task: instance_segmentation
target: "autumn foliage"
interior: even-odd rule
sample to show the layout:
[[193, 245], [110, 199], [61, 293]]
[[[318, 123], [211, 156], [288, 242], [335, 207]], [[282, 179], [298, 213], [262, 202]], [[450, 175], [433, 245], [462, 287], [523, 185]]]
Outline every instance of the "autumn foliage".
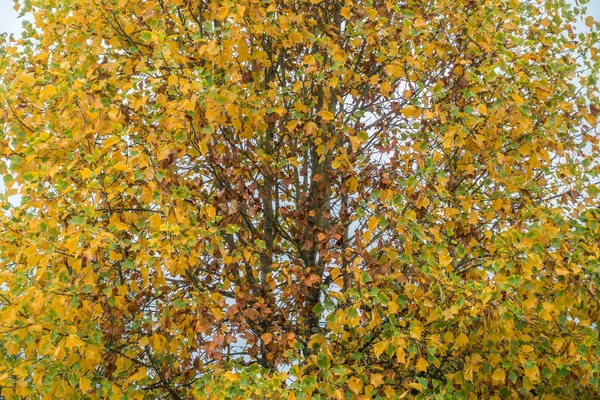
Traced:
[[0, 218], [0, 391], [5, 399], [490, 399], [494, 398], [589, 399], [600, 397], [600, 239], [598, 117], [598, 25], [582, 8], [551, 0], [28, 0], [18, 2], [26, 20], [23, 38], [0, 39], [0, 173], [4, 182]]

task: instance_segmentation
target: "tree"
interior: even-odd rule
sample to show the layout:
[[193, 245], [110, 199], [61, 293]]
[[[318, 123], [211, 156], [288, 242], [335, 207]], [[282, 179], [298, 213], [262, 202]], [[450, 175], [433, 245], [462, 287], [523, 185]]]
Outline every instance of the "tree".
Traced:
[[600, 387], [599, 287], [598, 131], [598, 24], [587, 16], [587, 32], [575, 33], [573, 22], [584, 19], [585, 8], [556, 0], [521, 1], [517, 0], [261, 0], [25, 0], [20, 11], [30, 17], [22, 39], [3, 39], [0, 58], [1, 88], [0, 172], [5, 182], [0, 248], [0, 386], [6, 399], [307, 398], [596, 398]]

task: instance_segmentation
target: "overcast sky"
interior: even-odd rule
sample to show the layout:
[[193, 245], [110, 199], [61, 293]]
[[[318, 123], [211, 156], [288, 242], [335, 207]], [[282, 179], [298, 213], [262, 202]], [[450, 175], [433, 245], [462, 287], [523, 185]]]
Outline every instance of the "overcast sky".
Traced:
[[[17, 13], [13, 10], [14, 5], [13, 0], [0, 0], [0, 32], [17, 33], [21, 30], [21, 21], [17, 17]], [[600, 21], [600, 0], [590, 0], [587, 6], [589, 14], [595, 17], [596, 21]]]
[[13, 10], [14, 4], [12, 0], [0, 0], [0, 32], [17, 33], [21, 30], [21, 21], [17, 19], [17, 13]]

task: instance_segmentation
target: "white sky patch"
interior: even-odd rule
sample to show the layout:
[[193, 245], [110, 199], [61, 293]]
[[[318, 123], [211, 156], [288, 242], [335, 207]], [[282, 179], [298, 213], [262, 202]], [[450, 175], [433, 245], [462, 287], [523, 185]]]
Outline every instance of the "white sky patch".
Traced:
[[[19, 13], [15, 9], [15, 5], [13, 0], [0, 0], [0, 34], [13, 34], [18, 37], [22, 31], [22, 25], [23, 19], [18, 18]], [[14, 207], [20, 204], [21, 200], [21, 196], [10, 196], [8, 200]], [[5, 186], [0, 175], [0, 193], [5, 193]]]
[[[600, 0], [589, 0], [589, 2], [584, 5], [587, 9], [587, 15], [594, 17], [595, 21], [600, 22]], [[581, 32], [588, 30], [583, 20], [576, 25], [578, 31]], [[574, 4], [576, 0], [570, 0], [569, 3]]]
[[12, 0], [0, 0], [0, 33], [5, 33], [18, 35], [22, 29], [22, 19], [18, 19], [18, 13], [14, 9], [14, 4]]

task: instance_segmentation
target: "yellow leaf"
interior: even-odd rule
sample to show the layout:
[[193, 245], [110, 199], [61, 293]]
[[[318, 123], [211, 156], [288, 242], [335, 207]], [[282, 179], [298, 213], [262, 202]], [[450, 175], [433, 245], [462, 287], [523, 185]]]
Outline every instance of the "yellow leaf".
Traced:
[[239, 375], [239, 374], [229, 371], [228, 371], [224, 373], [225, 378], [228, 380], [232, 382], [237, 382], [241, 380], [241, 378]]
[[[519, 147], [519, 153], [524, 156], [528, 156], [531, 152], [531, 145], [526, 143]], [[530, 160], [530, 165], [532, 164]]]
[[[218, 116], [219, 114], [215, 109], [209, 108], [205, 111], [205, 115], [206, 119], [210, 122], [213, 122]], [[167, 151], [168, 154], [169, 149], [165, 149], [162, 151]]]
[[456, 135], [456, 128], [454, 127], [450, 127], [444, 135], [443, 140], [443, 147], [446, 149], [452, 147], [455, 135]]
[[38, 253], [36, 246], [29, 246], [23, 250], [23, 254], [24, 254], [28, 257], [35, 257]]
[[416, 322], [409, 328], [410, 337], [416, 339], [420, 339], [422, 334], [423, 328], [421, 324], [417, 322]]
[[557, 352], [562, 348], [565, 342], [565, 338], [559, 337], [558, 337], [554, 339], [552, 344], [552, 348]]
[[396, 388], [389, 386], [384, 387], [384, 392], [387, 397], [385, 398], [394, 399], [399, 399], [403, 398], [407, 395], [408, 391], [406, 391], [401, 395], [398, 398], [398, 392]]
[[292, 121], [291, 121], [286, 124], [286, 129], [291, 132], [293, 132], [298, 125], [300, 123], [296, 120]]
[[130, 35], [135, 31], [136, 27], [136, 25], [135, 24], [130, 22], [131, 21], [126, 21], [124, 24], [124, 33], [125, 31], [126, 35]]
[[465, 346], [469, 341], [468, 337], [463, 333], [460, 333], [458, 337], [456, 337], [453, 348], [455, 348], [459, 349]]
[[120, 171], [127, 171], [131, 168], [128, 165], [122, 162], [120, 162], [112, 166], [113, 169]]
[[416, 366], [417, 371], [421, 372], [426, 371], [429, 365], [429, 362], [423, 358], [421, 357], [417, 363]]
[[499, 211], [503, 206], [503, 200], [500, 198], [496, 198], [498, 199], [495, 199], [492, 205], [492, 207], [495, 211]]
[[421, 112], [419, 109], [411, 105], [408, 105], [401, 110], [401, 113], [407, 118], [417, 118], [420, 116]]
[[229, 14], [230, 7], [224, 6], [218, 9], [219, 12], [217, 16], [218, 20], [224, 20]]
[[114, 226], [115, 226], [117, 230], [122, 231], [128, 230], [130, 226], [122, 222], [114, 222]]
[[354, 151], [358, 150], [364, 141], [363, 139], [358, 136], [349, 136], [349, 141], [350, 139], [351, 146]]
[[387, 341], [380, 341], [373, 345], [373, 350], [376, 357], [378, 357], [384, 352], [387, 347]]
[[396, 361], [400, 364], [404, 364], [406, 361], [406, 354], [403, 348], [399, 346], [396, 349], [395, 355], [396, 357]]
[[150, 223], [151, 228], [155, 230], [159, 228], [162, 222], [162, 219], [160, 214], [158, 213], [154, 213], [148, 220]]
[[0, 315], [2, 324], [7, 325], [12, 324], [17, 318], [17, 311], [14, 307], [10, 307], [2, 312]]
[[79, 386], [82, 391], [86, 392], [92, 389], [91, 382], [91, 380], [85, 377], [81, 377], [79, 381]]
[[34, 74], [32, 73], [26, 73], [24, 72], [19, 75], [18, 79], [24, 83], [31, 86], [35, 84], [36, 80]]
[[450, 264], [452, 260], [452, 258], [448, 252], [447, 251], [443, 251], [445, 252], [440, 253], [439, 258], [439, 264], [442, 266], [446, 266]]
[[396, 65], [390, 64], [385, 67], [388, 74], [395, 78], [399, 78], [405, 75], [404, 70], [400, 67]]
[[83, 168], [80, 172], [82, 179], [86, 179], [90, 177], [92, 173], [90, 169], [88, 168]]
[[34, 297], [34, 300], [32, 304], [33, 307], [35, 311], [41, 310], [44, 305], [44, 299], [45, 301], [44, 295], [42, 291], [37, 291]]
[[114, 119], [116, 119], [117, 118], [119, 114], [119, 110], [115, 108], [109, 110], [108, 114], [109, 118]]
[[502, 369], [497, 369], [492, 375], [492, 382], [495, 384], [500, 385], [504, 383], [505, 381], [505, 371]]
[[53, 95], [57, 93], [57, 89], [53, 86], [49, 85], [50, 86], [45, 86], [40, 92], [40, 98], [42, 101], [47, 99], [53, 96]]
[[317, 116], [321, 117], [324, 121], [330, 121], [334, 119], [334, 114], [326, 110], [322, 110], [317, 113]]
[[307, 122], [304, 126], [304, 131], [306, 135], [312, 135], [318, 131], [318, 125], [313, 122]]
[[454, 336], [452, 332], [450, 331], [446, 331], [443, 336], [444, 340], [447, 344], [454, 341]]
[[540, 377], [539, 370], [537, 366], [538, 365], [534, 365], [533, 368], [530, 369], [526, 367], [524, 370], [525, 376], [529, 378], [532, 382], [536, 382], [540, 380]]
[[118, 253], [113, 250], [109, 252], [109, 259], [112, 261], [120, 261], [123, 257], [121, 253]]
[[215, 219], [216, 217], [216, 209], [211, 205], [207, 205], [206, 208], [207, 215], [212, 219]]
[[351, 192], [356, 192], [358, 188], [358, 183], [357, 179], [353, 176], [352, 176], [347, 180], [346, 184], [348, 188]]
[[84, 343], [78, 336], [74, 334], [71, 334], [67, 336], [65, 343], [65, 347], [68, 348], [79, 347], [84, 345]]
[[64, 245], [67, 250], [72, 253], [73, 251], [74, 253], [77, 248], [78, 243], [79, 239], [78, 236], [74, 236], [65, 242]]
[[224, 315], [221, 309], [217, 307], [211, 307], [211, 310], [213, 314], [217, 320], [220, 320], [224, 318]]
[[585, 23], [587, 27], [592, 28], [595, 22], [594, 18], [591, 16], [587, 16], [585, 19]]
[[355, 394], [359, 394], [362, 390], [363, 386], [363, 384], [361, 380], [355, 377], [353, 377], [349, 379], [347, 383], [349, 387]]
[[131, 380], [138, 381], [146, 377], [147, 377], [148, 373], [146, 368], [144, 367], [140, 367], [136, 373], [131, 376]]
[[103, 146], [105, 149], [119, 142], [120, 141], [120, 137], [116, 136], [110, 136], [104, 141], [104, 145]]
[[422, 18], [417, 18], [414, 22], [414, 26], [418, 28], [426, 26], [426, 21]]
[[485, 104], [480, 104], [478, 108], [479, 111], [481, 115], [487, 115], [487, 108]]
[[350, 8], [346, 7], [343, 7], [340, 13], [344, 18], [349, 19], [350, 19], [351, 15], [351, 11]]
[[380, 374], [372, 374], [370, 377], [370, 383], [375, 387], [377, 387], [383, 384], [384, 383], [383, 376]]
[[512, 95], [513, 100], [519, 105], [523, 104], [524, 103], [524, 99], [519, 95], [517, 94], [513, 94], [515, 95]]
[[308, 56], [304, 57], [303, 62], [304, 64], [311, 65], [317, 62], [314, 56], [312, 55], [306, 55]]

